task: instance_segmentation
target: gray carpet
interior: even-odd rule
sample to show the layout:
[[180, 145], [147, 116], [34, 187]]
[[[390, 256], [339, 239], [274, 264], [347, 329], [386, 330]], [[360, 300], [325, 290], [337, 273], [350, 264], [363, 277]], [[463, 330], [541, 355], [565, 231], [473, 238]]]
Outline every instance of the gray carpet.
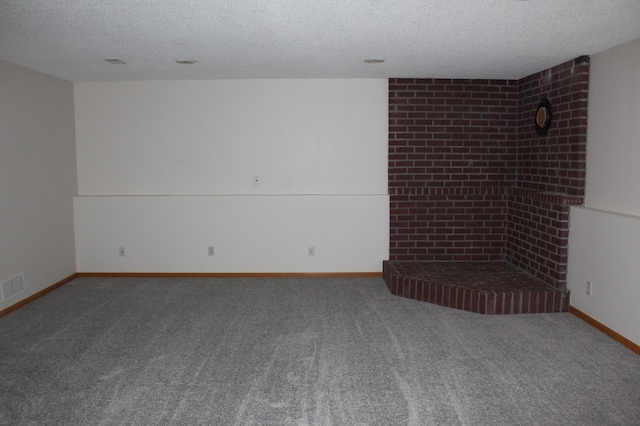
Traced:
[[570, 314], [484, 316], [391, 296], [381, 279], [119, 279], [81, 278], [0, 319], [0, 424], [97, 425], [202, 424], [229, 425], [640, 425], [640, 357]]

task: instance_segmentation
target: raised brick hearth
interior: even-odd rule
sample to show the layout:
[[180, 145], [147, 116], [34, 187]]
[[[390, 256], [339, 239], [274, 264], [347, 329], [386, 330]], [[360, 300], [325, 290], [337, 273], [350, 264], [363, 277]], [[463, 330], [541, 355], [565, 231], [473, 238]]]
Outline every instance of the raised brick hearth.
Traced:
[[567, 312], [569, 305], [569, 291], [551, 287], [507, 262], [396, 262], [384, 261], [383, 266], [383, 277], [391, 293], [403, 297], [482, 314], [515, 314], [538, 313]]

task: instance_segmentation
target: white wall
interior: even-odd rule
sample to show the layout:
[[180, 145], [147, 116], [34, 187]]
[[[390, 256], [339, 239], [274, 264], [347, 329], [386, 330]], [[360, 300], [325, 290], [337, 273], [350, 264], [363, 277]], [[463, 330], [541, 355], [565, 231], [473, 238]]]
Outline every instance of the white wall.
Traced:
[[[365, 195], [359, 196], [322, 195], [318, 196], [164, 196], [136, 197], [80, 197], [75, 200], [77, 255], [77, 271], [138, 272], [368, 272], [381, 270], [381, 263], [388, 255], [388, 201], [386, 197]], [[315, 256], [308, 256], [309, 246], [315, 247]], [[214, 246], [214, 256], [208, 256], [208, 246]], [[125, 257], [119, 256], [119, 247], [125, 247]], [[98, 225], [94, 219], [101, 218]]]
[[[569, 287], [571, 291], [571, 305], [635, 343], [640, 345], [640, 313], [638, 307], [640, 300], [640, 217], [625, 215], [592, 209], [577, 207], [573, 207], [571, 212], [569, 266]], [[592, 282], [592, 296], [586, 296], [586, 281]]]
[[17, 296], [0, 303], [1, 310], [75, 273], [75, 259], [72, 197], [76, 194], [76, 170], [74, 136], [74, 110], [73, 85], [68, 82], [0, 60], [0, 281], [24, 272], [25, 291]]
[[[640, 332], [637, 326], [640, 322], [640, 261], [640, 129], [640, 39], [591, 56], [587, 153], [586, 208], [573, 207], [571, 213], [568, 271], [568, 287], [572, 293], [570, 304], [640, 346]], [[594, 289], [592, 297], [585, 294], [586, 281], [593, 281]]]
[[631, 42], [592, 56], [590, 72], [587, 166], [586, 199], [587, 205], [594, 208], [640, 216], [640, 123], [640, 40]]
[[[258, 80], [168, 81], [103, 83], [76, 83], [75, 88], [79, 195], [168, 195], [255, 194], [387, 194], [387, 80], [313, 80]], [[251, 184], [254, 176], [261, 178], [257, 189]]]
[[[79, 272], [381, 272], [381, 262], [388, 257], [389, 201], [387, 191], [388, 88], [386, 80], [334, 80], [249, 80], [77, 83], [75, 89], [79, 197], [75, 199], [77, 266]], [[217, 251], [213, 259], [207, 256], [206, 248], [212, 244]], [[316, 257], [307, 257], [307, 246], [316, 246]], [[125, 246], [127, 254], [124, 259], [117, 255], [119, 246]], [[253, 186], [253, 176], [259, 177], [259, 186]]]

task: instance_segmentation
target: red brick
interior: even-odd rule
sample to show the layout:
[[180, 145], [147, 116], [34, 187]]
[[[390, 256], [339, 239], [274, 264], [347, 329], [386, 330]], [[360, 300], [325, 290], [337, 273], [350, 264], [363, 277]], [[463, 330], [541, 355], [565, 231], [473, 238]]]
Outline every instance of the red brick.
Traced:
[[[391, 247], [409, 236], [430, 235], [430, 245], [414, 247], [413, 258], [422, 260], [480, 260], [489, 258], [505, 258], [559, 287], [566, 285], [566, 232], [568, 228], [568, 205], [579, 204], [584, 193], [586, 158], [586, 100], [588, 94], [588, 57], [576, 65], [573, 62], [518, 80], [390, 79], [389, 192], [392, 203], [398, 198], [413, 200], [413, 194], [437, 203], [447, 202], [450, 209], [469, 208], [464, 202], [474, 196], [477, 203], [473, 212], [481, 217], [465, 218], [455, 210], [446, 213], [456, 215], [454, 219], [418, 218], [417, 215], [427, 215], [424, 209], [420, 213], [396, 212], [391, 216]], [[547, 135], [539, 136], [533, 131], [532, 115], [541, 97], [551, 96], [555, 119]], [[564, 203], [567, 197], [546, 201], [544, 198], [528, 198], [535, 194], [562, 193], [579, 198], [567, 204], [565, 211], [557, 207], [558, 200]], [[517, 199], [505, 192], [494, 193], [492, 189], [516, 185], [523, 189]], [[552, 76], [552, 90], [544, 94], [541, 89], [549, 75]], [[444, 244], [466, 235], [465, 246]], [[441, 189], [440, 193], [401, 192], [405, 190]], [[407, 257], [407, 252], [392, 251], [391, 258], [399, 256]], [[483, 100], [483, 106], [467, 100]], [[415, 225], [413, 234], [404, 227]]]

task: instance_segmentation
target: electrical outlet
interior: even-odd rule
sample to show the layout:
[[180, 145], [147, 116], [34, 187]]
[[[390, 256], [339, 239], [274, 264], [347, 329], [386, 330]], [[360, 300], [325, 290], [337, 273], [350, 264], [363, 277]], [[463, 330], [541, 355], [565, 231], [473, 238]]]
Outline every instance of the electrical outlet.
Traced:
[[208, 255], [210, 256], [214, 256], [214, 246], [209, 246], [208, 249]]
[[125, 249], [124, 247], [120, 247], [119, 250], [119, 256], [124, 257], [125, 257], [126, 253], [125, 255]]
[[309, 246], [308, 249], [308, 256], [315, 256], [315, 247], [313, 246]]
[[25, 290], [24, 276], [22, 273], [13, 277], [3, 281], [0, 285], [0, 302], [11, 298], [21, 293]]
[[592, 282], [588, 281], [586, 283], [586, 293], [589, 297], [590, 296], [592, 295], [592, 291], [593, 287]]

